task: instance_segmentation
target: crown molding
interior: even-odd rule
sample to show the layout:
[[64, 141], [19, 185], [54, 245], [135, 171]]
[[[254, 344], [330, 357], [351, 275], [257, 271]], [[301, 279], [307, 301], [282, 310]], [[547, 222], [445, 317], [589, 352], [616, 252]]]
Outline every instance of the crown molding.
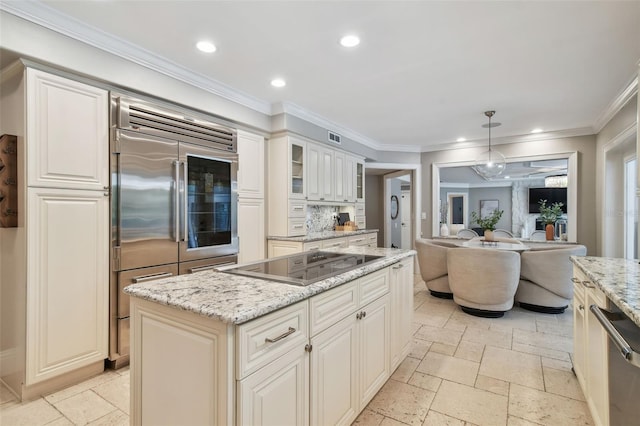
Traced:
[[[383, 150], [383, 145], [372, 139], [343, 126], [329, 120], [324, 117], [310, 111], [291, 102], [280, 102], [273, 105], [272, 112], [274, 115], [283, 113], [288, 114], [337, 133], [374, 150]], [[411, 147], [417, 150], [414, 152], [419, 152], [419, 147]]]
[[68, 37], [127, 60], [198, 88], [267, 115], [271, 115], [271, 104], [267, 102], [237, 90], [229, 86], [188, 69], [161, 56], [84, 23], [60, 12], [38, 1], [2, 1], [0, 5], [1, 10]]
[[593, 126], [596, 134], [598, 134], [611, 119], [625, 106], [632, 97], [638, 93], [638, 74], [636, 74], [618, 96], [612, 100], [612, 101], [605, 109], [596, 120]]
[[[534, 134], [529, 134], [491, 138], [492, 146], [499, 145], [549, 140], [560, 139], [564, 138], [591, 135], [596, 133], [592, 127], [584, 127], [582, 128], [568, 129], [564, 130]], [[488, 139], [477, 140], [462, 142], [444, 143], [422, 146], [421, 152], [429, 152], [458, 149], [482, 147], [487, 146]]]

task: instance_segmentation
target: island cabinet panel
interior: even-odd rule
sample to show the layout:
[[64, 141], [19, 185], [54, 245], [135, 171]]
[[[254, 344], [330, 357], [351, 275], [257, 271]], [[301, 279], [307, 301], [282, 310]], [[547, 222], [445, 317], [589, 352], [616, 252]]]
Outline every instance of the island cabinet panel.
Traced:
[[413, 317], [413, 257], [403, 260], [396, 265], [391, 267], [390, 284], [391, 312], [391, 329], [394, 330], [391, 336], [390, 354], [391, 358], [391, 373], [395, 370], [410, 351], [411, 341], [411, 333]]
[[190, 313], [132, 297], [131, 304], [131, 316], [132, 320], [131, 385], [132, 404], [131, 423], [137, 425], [182, 424], [233, 424], [233, 418], [233, 388], [232, 351], [233, 327]]
[[237, 424], [249, 426], [278, 425], [309, 425], [309, 356], [303, 347], [299, 347], [295, 350], [292, 350], [275, 361], [242, 380], [238, 381], [238, 393]]
[[358, 381], [359, 370], [358, 362], [359, 358], [358, 321], [356, 314], [352, 313], [341, 321], [311, 339], [312, 350], [311, 355], [311, 381], [312, 385], [311, 396], [311, 425], [349, 425], [357, 416], [359, 412]]
[[360, 343], [359, 370], [360, 384], [359, 389], [360, 409], [363, 409], [384, 384], [390, 375], [389, 351], [390, 347], [390, 309], [389, 296], [387, 295], [362, 308], [359, 335]]

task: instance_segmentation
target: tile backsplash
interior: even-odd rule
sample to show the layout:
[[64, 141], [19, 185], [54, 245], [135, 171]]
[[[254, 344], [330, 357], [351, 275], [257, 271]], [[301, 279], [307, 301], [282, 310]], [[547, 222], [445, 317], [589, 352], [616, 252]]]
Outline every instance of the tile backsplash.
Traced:
[[306, 222], [307, 232], [315, 232], [330, 231], [334, 229], [335, 222], [333, 216], [339, 212], [340, 208], [337, 206], [330, 206], [308, 205], [306, 215]]

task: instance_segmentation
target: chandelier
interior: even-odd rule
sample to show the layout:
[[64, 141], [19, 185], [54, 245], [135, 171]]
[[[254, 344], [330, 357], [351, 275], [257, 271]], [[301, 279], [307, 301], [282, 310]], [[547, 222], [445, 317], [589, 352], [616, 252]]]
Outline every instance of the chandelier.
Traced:
[[491, 128], [499, 126], [501, 123], [492, 123], [491, 120], [496, 111], [485, 111], [483, 114], [489, 118], [489, 123], [482, 126], [489, 129], [489, 141], [488, 150], [479, 155], [476, 160], [474, 168], [477, 173], [486, 179], [490, 179], [498, 176], [506, 169], [506, 163], [504, 155], [497, 151], [491, 149]]

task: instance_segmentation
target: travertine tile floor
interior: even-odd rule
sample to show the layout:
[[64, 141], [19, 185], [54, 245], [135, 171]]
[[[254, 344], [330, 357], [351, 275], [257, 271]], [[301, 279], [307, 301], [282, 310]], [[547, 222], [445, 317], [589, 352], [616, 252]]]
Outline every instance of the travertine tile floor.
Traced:
[[[356, 420], [356, 425], [490, 425], [513, 426], [542, 425], [589, 425], [593, 423], [579, 385], [571, 370], [572, 332], [572, 313], [569, 308], [563, 315], [537, 314], [515, 308], [500, 319], [483, 319], [464, 314], [452, 301], [430, 297], [418, 275], [415, 284], [413, 338], [412, 352]], [[2, 426], [25, 425], [129, 425], [129, 373], [128, 369], [109, 371], [87, 381], [31, 402], [19, 404], [4, 387], [0, 393], [0, 422]]]

